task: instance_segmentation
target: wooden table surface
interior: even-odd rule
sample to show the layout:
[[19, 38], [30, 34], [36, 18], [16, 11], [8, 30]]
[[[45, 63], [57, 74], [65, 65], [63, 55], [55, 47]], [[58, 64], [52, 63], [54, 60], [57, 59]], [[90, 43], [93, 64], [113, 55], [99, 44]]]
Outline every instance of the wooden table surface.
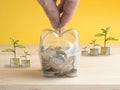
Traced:
[[[39, 57], [39, 45], [27, 45], [27, 47], [26, 49], [32, 54], [30, 58], [31, 60], [31, 67], [29, 68], [10, 68], [9, 65], [9, 58], [13, 57], [12, 56], [10, 53], [6, 53], [0, 52], [0, 90], [57, 90], [81, 90], [120, 90], [120, 49], [120, 45], [110, 45], [111, 47], [111, 55], [109, 56], [94, 56], [96, 57], [90, 56], [81, 56], [80, 65], [79, 76], [74, 78], [48, 78], [42, 77], [41, 66], [40, 60]], [[0, 45], [0, 51], [6, 48], [7, 47], [11, 47], [8, 45]], [[19, 56], [24, 52], [21, 52], [25, 49], [21, 50], [18, 49], [18, 56]]]

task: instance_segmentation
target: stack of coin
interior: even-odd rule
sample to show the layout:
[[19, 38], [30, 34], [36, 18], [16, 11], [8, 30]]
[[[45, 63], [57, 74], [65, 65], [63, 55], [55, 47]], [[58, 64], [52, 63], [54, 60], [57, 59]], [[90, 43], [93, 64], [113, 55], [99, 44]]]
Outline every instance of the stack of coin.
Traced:
[[[57, 76], [76, 76], [77, 69], [74, 68], [74, 63], [76, 59], [76, 58], [72, 53], [75, 53], [73, 52], [70, 53], [72, 54], [68, 55], [67, 50], [68, 50], [67, 48], [62, 46], [63, 47], [58, 46], [60, 47], [55, 47], [51, 46], [43, 50], [43, 53], [41, 55], [43, 56], [41, 56], [43, 67], [45, 77], [46, 76], [54, 76], [52, 77]], [[71, 55], [73, 56], [70, 56]]]

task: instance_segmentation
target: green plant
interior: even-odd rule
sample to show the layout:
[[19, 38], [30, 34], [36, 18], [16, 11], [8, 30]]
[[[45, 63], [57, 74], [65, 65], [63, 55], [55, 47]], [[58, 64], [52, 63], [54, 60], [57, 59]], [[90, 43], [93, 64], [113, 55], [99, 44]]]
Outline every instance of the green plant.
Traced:
[[87, 47], [88, 46], [86, 46], [82, 48], [85, 52], [87, 48]]
[[104, 29], [100, 29], [102, 30], [102, 33], [99, 33], [95, 34], [95, 37], [99, 37], [103, 36], [104, 38], [104, 47], [106, 47], [107, 40], [108, 41], [112, 40], [115, 41], [119, 40], [113, 37], [107, 37], [108, 33], [110, 29], [110, 27], [108, 27]]
[[29, 51], [24, 51], [24, 55], [23, 56], [19, 56], [25, 58], [25, 60], [27, 60], [27, 56], [28, 56], [32, 55], [27, 52]]
[[13, 47], [13, 49], [9, 48], [1, 51], [4, 52], [12, 52], [14, 54], [14, 58], [16, 58], [16, 48], [25, 48], [25, 46], [18, 44], [19, 42], [19, 40], [15, 40], [11, 38], [10, 37], [10, 41]]
[[98, 44], [96, 44], [96, 39], [92, 40], [89, 44], [92, 44], [93, 46], [94, 49], [95, 47], [100, 45]]

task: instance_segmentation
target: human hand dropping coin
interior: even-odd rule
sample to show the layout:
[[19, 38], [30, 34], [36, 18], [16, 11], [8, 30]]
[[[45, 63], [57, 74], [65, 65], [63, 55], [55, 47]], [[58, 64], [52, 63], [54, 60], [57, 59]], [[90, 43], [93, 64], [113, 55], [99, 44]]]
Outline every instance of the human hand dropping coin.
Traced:
[[[55, 29], [60, 28], [64, 28], [66, 25], [72, 18], [78, 5], [80, 0], [60, 0], [60, 4], [58, 5], [56, 4], [57, 0], [38, 0], [39, 3], [43, 8], [50, 21], [53, 28]], [[60, 22], [60, 26], [59, 24]]]

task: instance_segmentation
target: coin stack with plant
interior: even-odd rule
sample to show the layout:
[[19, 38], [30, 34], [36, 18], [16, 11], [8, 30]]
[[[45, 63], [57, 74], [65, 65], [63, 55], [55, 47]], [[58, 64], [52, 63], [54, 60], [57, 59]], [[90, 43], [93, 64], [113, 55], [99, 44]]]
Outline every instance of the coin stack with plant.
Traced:
[[89, 44], [92, 44], [92, 48], [90, 48], [90, 55], [93, 56], [98, 56], [99, 54], [99, 49], [95, 47], [100, 45], [98, 44], [96, 44], [96, 39], [92, 40]]
[[86, 46], [81, 49], [83, 49], [81, 53], [83, 56], [88, 56], [88, 51], [85, 49], [89, 48]]
[[101, 51], [100, 54], [103, 55], [110, 55], [110, 47], [106, 47], [108, 46], [106, 45], [108, 41], [115, 41], [119, 40], [113, 37], [108, 37], [108, 33], [110, 29], [110, 27], [106, 27], [108, 28], [102, 29], [100, 30], [103, 32], [95, 34], [95, 37], [103, 37], [104, 39], [104, 45], [105, 46], [101, 47]]
[[21, 66], [24, 67], [30, 67], [30, 59], [29, 61], [28, 56], [32, 55], [31, 54], [30, 55], [28, 51], [24, 51], [24, 55], [23, 56], [19, 56], [25, 59], [21, 60]]
[[25, 46], [19, 44], [19, 40], [15, 40], [12, 38], [10, 38], [10, 41], [13, 47], [14, 48], [8, 48], [4, 50], [1, 51], [4, 52], [9, 52], [13, 53], [14, 57], [12, 58], [10, 58], [10, 66], [13, 67], [20, 67], [20, 61], [18, 57], [17, 59], [17, 55], [15, 54], [17, 54], [16, 49], [19, 48], [25, 48]]

